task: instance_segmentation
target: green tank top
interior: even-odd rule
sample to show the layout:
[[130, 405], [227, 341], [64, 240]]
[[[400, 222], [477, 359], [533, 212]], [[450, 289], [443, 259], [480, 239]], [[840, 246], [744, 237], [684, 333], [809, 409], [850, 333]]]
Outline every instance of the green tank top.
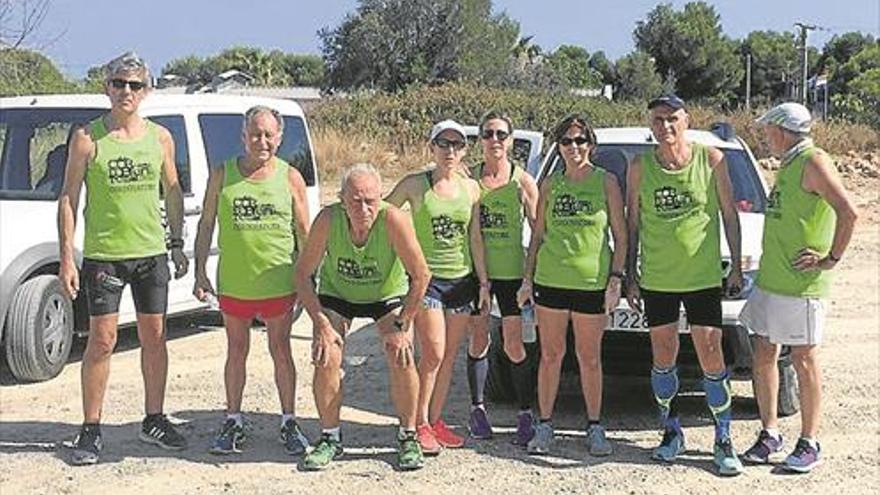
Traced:
[[119, 141], [110, 135], [101, 117], [90, 123], [90, 130], [96, 150], [94, 159], [89, 162], [85, 173], [86, 195], [84, 213], [85, 228], [84, 247], [84, 257], [101, 260], [117, 260], [155, 256], [166, 252], [166, 237], [161, 210], [160, 188], [163, 153], [156, 124], [147, 121], [145, 135], [134, 141]]
[[722, 276], [719, 222], [719, 206], [714, 173], [710, 164], [708, 147], [693, 142], [691, 162], [681, 170], [666, 170], [658, 163], [654, 151], [641, 155], [642, 172], [639, 193], [640, 215], [639, 221], [641, 286], [652, 291], [686, 292], [721, 286]]
[[331, 224], [326, 253], [320, 269], [319, 294], [331, 296], [358, 304], [379, 302], [405, 295], [408, 290], [408, 280], [402, 264], [389, 240], [386, 221], [388, 203], [382, 202], [378, 216], [369, 233], [366, 244], [360, 247], [355, 245], [351, 238], [348, 219], [341, 204], [337, 203], [331, 206]]
[[281, 159], [275, 158], [273, 174], [260, 180], [253, 180], [242, 176], [237, 165], [239, 159], [233, 158], [224, 163], [225, 175], [218, 203], [218, 222], [219, 226], [218, 245], [220, 252], [217, 277], [219, 294], [247, 300], [255, 300], [286, 296], [295, 292], [294, 278], [295, 246], [293, 227], [292, 201], [288, 183], [289, 165]]
[[[490, 279], [501, 280], [510, 280], [521, 279], [523, 275], [524, 258], [522, 241], [523, 229], [523, 205], [521, 200], [519, 179], [524, 172], [519, 168], [511, 164], [511, 175], [507, 184], [495, 189], [486, 188], [479, 182], [481, 191], [480, 208], [481, 231], [484, 243], [487, 271]], [[481, 178], [484, 164], [473, 168], [473, 177]]]
[[438, 278], [447, 279], [461, 278], [471, 273], [472, 264], [468, 231], [472, 212], [471, 199], [463, 180], [456, 178], [457, 192], [453, 198], [441, 198], [433, 190], [430, 170], [426, 175], [427, 187], [420, 207], [413, 212], [413, 220], [417, 238], [432, 274]]
[[605, 289], [610, 269], [611, 255], [609, 244], [607, 203], [605, 189], [605, 171], [595, 167], [589, 176], [578, 182], [572, 182], [562, 173], [551, 175], [550, 191], [544, 216], [545, 224], [544, 238], [537, 255], [535, 281], [539, 284], [556, 288], [593, 291]]
[[781, 167], [769, 198], [764, 223], [761, 260], [757, 283], [760, 288], [773, 293], [797, 297], [828, 297], [832, 278], [830, 271], [797, 271], [790, 264], [803, 247], [808, 247], [824, 255], [828, 254], [832, 244], [836, 221], [836, 214], [828, 202], [816, 194], [803, 190], [802, 179], [805, 165], [816, 151], [816, 147], [808, 147]]

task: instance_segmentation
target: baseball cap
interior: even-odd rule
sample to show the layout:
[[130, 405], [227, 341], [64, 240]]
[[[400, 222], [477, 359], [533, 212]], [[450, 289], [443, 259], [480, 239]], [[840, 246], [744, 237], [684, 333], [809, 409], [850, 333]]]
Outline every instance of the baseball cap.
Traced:
[[655, 98], [651, 100], [648, 104], [648, 109], [650, 110], [658, 106], [663, 105], [667, 106], [675, 110], [686, 108], [685, 102], [681, 98], [674, 94], [667, 94]]
[[810, 132], [811, 128], [812, 117], [809, 110], [804, 106], [800, 104], [792, 102], [786, 102], [772, 108], [755, 121], [760, 124], [773, 124], [793, 132], [800, 133], [806, 133]]
[[438, 136], [443, 132], [447, 130], [452, 130], [461, 135], [462, 139], [466, 140], [467, 136], [465, 130], [462, 125], [451, 119], [447, 119], [439, 122], [434, 125], [431, 130], [429, 140], [433, 141]]

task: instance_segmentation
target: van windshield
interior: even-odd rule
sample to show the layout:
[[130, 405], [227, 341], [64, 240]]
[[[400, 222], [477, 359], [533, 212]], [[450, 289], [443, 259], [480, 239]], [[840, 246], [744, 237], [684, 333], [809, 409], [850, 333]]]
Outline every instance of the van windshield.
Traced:
[[[208, 162], [211, 167], [219, 167], [228, 159], [242, 155], [244, 151], [241, 138], [242, 130], [243, 114], [203, 114], [198, 117], [207, 154]], [[283, 138], [277, 156], [299, 170], [307, 186], [314, 186], [316, 182], [312, 155], [308, 136], [305, 129], [305, 123], [301, 117], [285, 115]]]

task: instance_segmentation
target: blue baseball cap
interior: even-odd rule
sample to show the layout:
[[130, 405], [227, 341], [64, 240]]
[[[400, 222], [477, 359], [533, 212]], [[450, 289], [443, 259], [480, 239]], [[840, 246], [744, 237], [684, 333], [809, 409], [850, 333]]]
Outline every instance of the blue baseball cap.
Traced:
[[674, 94], [666, 94], [653, 99], [648, 103], [648, 109], [650, 110], [658, 106], [663, 105], [667, 106], [675, 110], [686, 108], [686, 104], [681, 98]]

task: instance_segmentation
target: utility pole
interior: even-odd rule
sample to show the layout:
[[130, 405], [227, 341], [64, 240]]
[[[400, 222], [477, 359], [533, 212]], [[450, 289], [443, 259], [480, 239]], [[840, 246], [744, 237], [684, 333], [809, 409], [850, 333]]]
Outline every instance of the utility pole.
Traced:
[[806, 105], [807, 101], [807, 88], [808, 66], [808, 60], [807, 37], [809, 31], [817, 29], [818, 26], [797, 22], [793, 25], [800, 29], [800, 36], [799, 36], [802, 54], [802, 81], [801, 90], [798, 95], [802, 104]]
[[745, 96], [745, 108], [748, 113], [751, 109], [750, 104], [751, 82], [751, 54], [749, 51], [746, 55], [746, 73]]

